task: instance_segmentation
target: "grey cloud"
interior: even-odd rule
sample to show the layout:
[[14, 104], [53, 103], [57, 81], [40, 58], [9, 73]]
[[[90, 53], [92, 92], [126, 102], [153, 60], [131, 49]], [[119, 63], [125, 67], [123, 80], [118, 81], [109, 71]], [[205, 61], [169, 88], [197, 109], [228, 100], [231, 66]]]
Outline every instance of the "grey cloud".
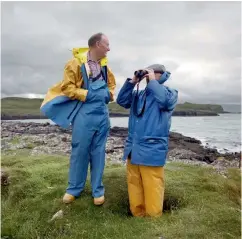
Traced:
[[49, 87], [62, 79], [64, 65], [68, 59], [72, 57], [69, 49], [73, 47], [85, 46], [91, 34], [101, 31], [107, 34], [110, 40], [111, 50], [109, 54], [109, 64], [117, 78], [117, 94], [126, 77], [131, 77], [134, 70], [155, 63], [163, 63], [172, 73], [172, 79], [166, 84], [179, 90], [181, 101], [191, 100], [195, 102], [213, 102], [218, 103], [222, 102], [235, 103], [240, 103], [241, 67], [241, 23], [240, 2], [2, 2], [2, 27], [1, 31], [2, 53], [2, 95], [7, 96], [19, 94], [45, 94]]

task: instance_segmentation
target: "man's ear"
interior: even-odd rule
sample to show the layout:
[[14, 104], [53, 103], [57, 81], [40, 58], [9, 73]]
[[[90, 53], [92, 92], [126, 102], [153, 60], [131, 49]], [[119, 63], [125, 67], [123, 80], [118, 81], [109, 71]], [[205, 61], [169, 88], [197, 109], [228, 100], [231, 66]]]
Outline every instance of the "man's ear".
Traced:
[[100, 42], [98, 40], [96, 43], [96, 47], [99, 48], [100, 46]]

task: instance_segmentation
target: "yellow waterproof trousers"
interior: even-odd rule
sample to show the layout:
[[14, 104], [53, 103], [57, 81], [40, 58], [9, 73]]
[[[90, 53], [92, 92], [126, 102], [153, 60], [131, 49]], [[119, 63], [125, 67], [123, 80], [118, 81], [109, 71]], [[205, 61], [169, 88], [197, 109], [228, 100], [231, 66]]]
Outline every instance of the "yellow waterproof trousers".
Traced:
[[162, 167], [145, 166], [139, 165], [132, 165], [129, 158], [127, 161], [127, 173], [128, 189], [130, 209], [133, 216], [139, 217], [146, 216], [156, 217], [162, 215], [164, 196], [164, 168]]

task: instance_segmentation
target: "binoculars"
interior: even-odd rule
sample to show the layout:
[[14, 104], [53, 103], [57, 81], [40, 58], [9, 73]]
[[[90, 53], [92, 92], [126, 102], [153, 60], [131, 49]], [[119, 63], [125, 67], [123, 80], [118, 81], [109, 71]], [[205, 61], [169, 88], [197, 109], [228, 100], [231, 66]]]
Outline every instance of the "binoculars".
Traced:
[[[149, 73], [147, 70], [138, 70], [134, 72], [134, 74], [138, 79], [139, 83], [145, 75]], [[158, 73], [162, 74], [165, 72], [163, 71], [154, 71], [154, 73]]]
[[145, 75], [148, 74], [148, 71], [144, 70], [138, 70], [134, 72], [134, 74], [138, 79], [139, 83]]

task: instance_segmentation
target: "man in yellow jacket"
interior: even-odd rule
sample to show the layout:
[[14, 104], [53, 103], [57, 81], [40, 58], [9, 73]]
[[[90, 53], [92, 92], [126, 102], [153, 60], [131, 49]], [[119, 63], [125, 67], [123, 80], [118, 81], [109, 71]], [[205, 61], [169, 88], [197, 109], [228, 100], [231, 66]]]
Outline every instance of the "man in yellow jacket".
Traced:
[[63, 203], [70, 203], [79, 197], [85, 186], [88, 168], [90, 162], [91, 174], [92, 196], [93, 196], [95, 205], [100, 205], [104, 203], [104, 187], [102, 181], [103, 172], [105, 164], [105, 148], [110, 127], [108, 103], [114, 100], [114, 92], [116, 85], [115, 79], [113, 74], [107, 66], [107, 62], [106, 53], [110, 51], [108, 37], [101, 33], [97, 33], [88, 40], [89, 48], [74, 48], [73, 51], [74, 58], [67, 63], [64, 70], [64, 77], [62, 81], [50, 88], [41, 106], [41, 111], [59, 126], [67, 128], [72, 124], [72, 149], [70, 163], [68, 186], [65, 194], [63, 198]]

